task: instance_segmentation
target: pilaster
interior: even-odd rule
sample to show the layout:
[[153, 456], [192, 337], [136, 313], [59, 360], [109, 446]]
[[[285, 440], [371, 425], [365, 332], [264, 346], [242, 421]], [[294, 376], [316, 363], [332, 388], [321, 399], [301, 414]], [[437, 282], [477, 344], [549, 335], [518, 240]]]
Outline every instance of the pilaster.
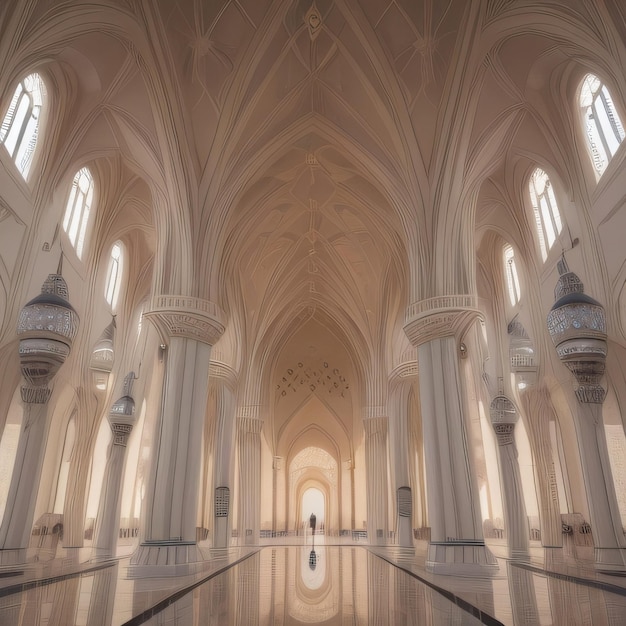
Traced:
[[125, 377], [124, 395], [114, 403], [108, 417], [113, 437], [109, 448], [96, 519], [93, 547], [93, 559], [99, 559], [115, 557], [119, 527], [121, 500], [122, 479], [126, 462], [126, 452], [128, 441], [134, 425], [135, 419], [134, 413], [135, 404], [133, 399], [130, 395], [135, 375], [133, 371]]
[[239, 532], [241, 544], [249, 545], [258, 544], [260, 528], [261, 451], [261, 434], [263, 423], [259, 416], [259, 405], [240, 407], [237, 418], [237, 442], [238, 448], [240, 477], [239, 494]]
[[528, 558], [529, 538], [526, 507], [524, 502], [521, 478], [514, 432], [516, 423], [519, 418], [515, 405], [506, 396], [500, 395], [494, 398], [490, 406], [490, 414], [492, 425], [496, 435], [501, 473], [501, 484], [502, 494], [505, 510], [505, 525], [510, 556], [514, 558]]
[[363, 423], [365, 434], [366, 471], [367, 489], [368, 539], [370, 544], [387, 544], [389, 532], [388, 515], [388, 498], [389, 488], [388, 465], [388, 438], [389, 420], [383, 407], [369, 407], [365, 412]]
[[230, 546], [232, 531], [232, 502], [235, 449], [235, 439], [236, 427], [234, 395], [229, 385], [237, 380], [234, 370], [222, 362], [211, 362], [210, 376], [218, 381], [217, 389], [214, 462], [213, 480], [214, 496], [213, 509], [214, 513], [213, 536], [212, 544], [214, 548], [226, 548]]

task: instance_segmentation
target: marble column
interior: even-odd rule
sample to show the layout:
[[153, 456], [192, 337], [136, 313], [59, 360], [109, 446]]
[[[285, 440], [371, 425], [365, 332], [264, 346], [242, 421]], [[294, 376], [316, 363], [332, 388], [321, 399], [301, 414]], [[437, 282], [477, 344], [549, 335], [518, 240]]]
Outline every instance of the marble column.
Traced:
[[490, 576], [498, 570], [497, 561], [484, 543], [480, 505], [473, 463], [468, 444], [469, 439], [466, 401], [459, 363], [459, 347], [460, 339], [480, 313], [467, 305], [474, 300], [468, 296], [447, 296], [418, 303], [410, 308], [405, 330], [412, 343], [418, 347], [420, 394], [426, 468], [428, 509], [431, 531], [426, 566], [429, 571], [440, 574]]
[[564, 258], [559, 263], [560, 276], [555, 291], [555, 302], [547, 318], [548, 329], [560, 359], [574, 375], [578, 384], [576, 391], [577, 407], [575, 419], [584, 480], [594, 541], [596, 567], [602, 571], [625, 570], [624, 551], [626, 544], [619, 511], [611, 469], [602, 414], [602, 406], [606, 393], [600, 383], [605, 370], [607, 348], [606, 321], [603, 306], [585, 294], [583, 284], [575, 273], [569, 271]]
[[504, 504], [505, 524], [509, 554], [512, 558], [528, 558], [529, 542], [528, 522], [522, 487], [517, 448], [515, 443], [514, 432], [515, 425], [519, 417], [514, 404], [507, 397], [499, 395], [490, 404], [490, 414], [492, 425], [496, 434], [498, 446], [498, 454], [500, 463], [502, 496]]
[[383, 415], [376, 415], [377, 410], [369, 410], [369, 415], [373, 413], [377, 416], [366, 417], [363, 421], [365, 436], [366, 476], [367, 492], [367, 520], [368, 540], [370, 544], [386, 544], [388, 540], [388, 494], [389, 490], [387, 441], [388, 433], [388, 417]]
[[[24, 409], [23, 418], [11, 483], [7, 499], [3, 521], [0, 531], [0, 546], [2, 550], [20, 550], [28, 547], [33, 523], [35, 504], [45, 449], [45, 437], [47, 429], [47, 403], [51, 392], [49, 388], [36, 388], [22, 385], [21, 392]], [[3, 554], [3, 561], [7, 555]]]
[[625, 541], [611, 469], [602, 414], [602, 404], [598, 401], [579, 395], [579, 400], [577, 416], [577, 433], [586, 492], [589, 505], [590, 521], [594, 540], [596, 567], [602, 570], [625, 570], [624, 557]]
[[258, 406], [248, 406], [240, 409], [237, 421], [237, 443], [239, 462], [239, 528], [240, 544], [251, 545], [258, 544], [260, 532], [261, 448], [261, 433], [263, 422], [259, 417]]
[[135, 405], [131, 392], [135, 374], [132, 372], [125, 377], [123, 396], [114, 403], [108, 417], [113, 437], [109, 447], [96, 519], [95, 534], [93, 544], [93, 559], [103, 559], [115, 557], [117, 542], [119, 534], [122, 482], [126, 461], [126, 452], [128, 440], [135, 422], [135, 417], [134, 413]]
[[212, 547], [221, 549], [229, 547], [232, 533], [232, 507], [231, 498], [233, 491], [234, 455], [235, 441], [235, 400], [233, 392], [226, 383], [226, 378], [236, 378], [234, 373], [227, 365], [211, 363], [211, 376], [222, 378], [218, 386], [216, 408], [216, 427], [215, 438], [214, 501], [213, 512], [214, 518]]
[[161, 337], [164, 362], [164, 377], [161, 404], [155, 427], [150, 475], [142, 510], [143, 522], [140, 545], [131, 558], [132, 575], [144, 575], [143, 566], [150, 568], [158, 565], [161, 575], [174, 575], [191, 571], [190, 564], [201, 560], [205, 557], [196, 545], [196, 526], [203, 428], [206, 413], [209, 367], [212, 345], [223, 333], [222, 314], [214, 303], [183, 296], [159, 296], [154, 299], [151, 310], [143, 315], [155, 324]]
[[61, 275], [59, 266], [58, 274], [50, 274], [42, 286], [41, 293], [25, 305], [20, 314], [17, 333], [20, 338], [19, 351], [21, 370], [26, 382], [21, 389], [21, 397], [24, 404], [24, 412], [13, 472], [0, 532], [0, 563], [24, 562], [33, 524], [37, 495], [44, 457], [48, 419], [47, 411], [51, 390], [48, 386], [69, 354], [78, 329], [78, 316], [67, 300], [69, 296], [66, 282]]
[[284, 461], [283, 457], [275, 456], [274, 455], [272, 465], [273, 508], [272, 515], [272, 529], [275, 537], [277, 531], [284, 530], [278, 526], [279, 514], [281, 518], [285, 515], [281, 507], [280, 514], [279, 511], [279, 500], [282, 502], [285, 498], [281, 488], [284, 482], [283, 469]]
[[[411, 461], [409, 457], [409, 401], [410, 381], [405, 384], [399, 383], [395, 389], [390, 404], [391, 417], [389, 423], [389, 446], [393, 453], [391, 460], [393, 475], [393, 485], [396, 507], [396, 543], [403, 547], [413, 547], [412, 531], [413, 511], [413, 496], [411, 486], [411, 473], [415, 478], [415, 471], [411, 472]], [[401, 380], [413, 376], [417, 368], [417, 360], [405, 362], [395, 368], [394, 373]]]

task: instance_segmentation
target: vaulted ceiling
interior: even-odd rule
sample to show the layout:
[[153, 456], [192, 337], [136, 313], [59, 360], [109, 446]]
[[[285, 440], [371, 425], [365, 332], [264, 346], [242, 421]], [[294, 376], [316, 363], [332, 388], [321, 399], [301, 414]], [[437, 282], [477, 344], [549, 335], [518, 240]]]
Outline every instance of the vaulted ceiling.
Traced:
[[[31, 0], [26, 11], [16, 0], [5, 5], [0, 50], [1, 58], [50, 62], [54, 103], [69, 106], [47, 122], [56, 124], [47, 171], [51, 185], [83, 161], [121, 153], [126, 167], [150, 186], [160, 259], [156, 266], [155, 288], [163, 292], [186, 292], [217, 301], [236, 321], [252, 352], [275, 350], [297, 330], [292, 321], [317, 315], [355, 361], [359, 357], [389, 364], [408, 347], [401, 329], [406, 306], [429, 292], [472, 290], [474, 205], [481, 183], [499, 169], [514, 150], [530, 155], [533, 140], [547, 158], [564, 149], [556, 140], [560, 123], [539, 96], [556, 68], [574, 57], [584, 65], [586, 54], [602, 61], [603, 51], [617, 35], [607, 26], [614, 3], [507, 0], [163, 0], [103, 0], [96, 2]], [[11, 71], [17, 76], [27, 68], [16, 64]]]

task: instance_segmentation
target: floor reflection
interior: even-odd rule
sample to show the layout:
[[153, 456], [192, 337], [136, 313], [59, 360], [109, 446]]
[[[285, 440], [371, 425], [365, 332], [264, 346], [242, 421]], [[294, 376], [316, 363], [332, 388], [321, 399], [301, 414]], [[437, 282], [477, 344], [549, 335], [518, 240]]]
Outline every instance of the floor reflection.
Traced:
[[[252, 553], [237, 551], [216, 554], [201, 573], [184, 577], [131, 579], [126, 561], [75, 574], [56, 570], [52, 578], [46, 579], [45, 573], [22, 583], [22, 590], [17, 592], [15, 583], [0, 584], [0, 625], [15, 626], [113, 626], [140, 624], [194, 626], [257, 626], [309, 624], [338, 625], [471, 625], [483, 623], [522, 626], [544, 625], [615, 626], [626, 624], [626, 588], [618, 587], [618, 582], [588, 579], [583, 585], [569, 575], [547, 574], [534, 565], [503, 563], [500, 576], [492, 580], [427, 576], [415, 555], [383, 551], [380, 558], [362, 546], [266, 546]], [[394, 567], [392, 559], [402, 567]]]
[[272, 625], [319, 624], [330, 626], [350, 624], [377, 625], [457, 624], [470, 626], [481, 622], [405, 572], [394, 567], [360, 547], [315, 546], [315, 566], [311, 566], [311, 546], [266, 548], [222, 575], [197, 588], [189, 595], [146, 622], [151, 625], [178, 624], [193, 626], [199, 624], [268, 626]]

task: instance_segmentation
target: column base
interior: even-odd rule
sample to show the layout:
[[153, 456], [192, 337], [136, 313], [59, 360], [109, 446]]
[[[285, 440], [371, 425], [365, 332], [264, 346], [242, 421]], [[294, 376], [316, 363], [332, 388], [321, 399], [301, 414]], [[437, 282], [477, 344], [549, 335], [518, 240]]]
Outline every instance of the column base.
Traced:
[[450, 542], [431, 542], [428, 546], [426, 565], [426, 570], [435, 574], [478, 577], [490, 577], [495, 575], [499, 569], [496, 558], [482, 541], [460, 541]]
[[182, 576], [196, 573], [204, 568], [205, 564], [210, 559], [209, 550], [200, 548], [195, 542], [163, 541], [147, 541], [140, 544], [132, 556], [128, 570], [128, 577], [133, 578]]
[[596, 547], [594, 550], [594, 561], [595, 569], [600, 572], [615, 573], [626, 573], [626, 566], [625, 561], [626, 553], [624, 549], [618, 548], [602, 548]]
[[90, 561], [96, 563], [110, 560], [114, 560], [116, 557], [115, 553], [112, 550], [104, 548], [99, 548], [96, 547], [92, 549]]
[[[0, 549], [0, 566], [25, 565], [29, 560], [29, 555], [26, 548], [20, 548], [18, 549]], [[39, 560], [32, 557], [31, 555], [30, 561], [34, 561]]]

